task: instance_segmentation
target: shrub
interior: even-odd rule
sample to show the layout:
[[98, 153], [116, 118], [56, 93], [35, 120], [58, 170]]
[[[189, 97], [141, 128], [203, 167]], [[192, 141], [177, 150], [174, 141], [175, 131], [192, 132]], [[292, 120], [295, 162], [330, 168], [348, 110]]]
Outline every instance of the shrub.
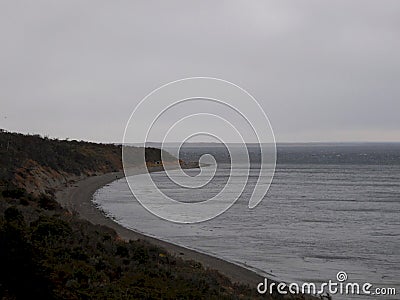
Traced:
[[59, 203], [51, 197], [46, 195], [41, 195], [39, 198], [39, 207], [44, 209], [47, 210], [52, 210], [61, 209], [61, 207]]
[[23, 197], [27, 194], [26, 193], [25, 189], [21, 188], [15, 188], [13, 189], [7, 189], [3, 191], [2, 192], [2, 196], [6, 198], [11, 198], [18, 199]]

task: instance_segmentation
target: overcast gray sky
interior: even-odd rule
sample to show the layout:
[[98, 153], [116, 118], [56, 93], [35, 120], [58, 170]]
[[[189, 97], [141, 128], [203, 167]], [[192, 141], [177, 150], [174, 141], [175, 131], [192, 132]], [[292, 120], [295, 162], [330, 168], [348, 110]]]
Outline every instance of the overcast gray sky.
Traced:
[[120, 142], [126, 122], [137, 103], [152, 90], [170, 81], [193, 76], [210, 76], [228, 80], [244, 88], [258, 100], [268, 115], [278, 141], [400, 141], [400, 1], [377, 0], [283, 1], [54, 1], [10, 1], [0, 2], [0, 98], [1, 110], [0, 127], [13, 131], [45, 134], [53, 137], [81, 139], [106, 142]]

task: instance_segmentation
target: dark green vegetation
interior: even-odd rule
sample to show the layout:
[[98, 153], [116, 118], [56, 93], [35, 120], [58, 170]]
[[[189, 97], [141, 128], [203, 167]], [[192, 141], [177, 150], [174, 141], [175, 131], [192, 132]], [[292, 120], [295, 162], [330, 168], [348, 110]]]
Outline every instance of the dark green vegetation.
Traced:
[[64, 172], [78, 175], [87, 172], [101, 172], [114, 171], [121, 168], [120, 155], [121, 151], [121, 147], [108, 144], [101, 145], [93, 143], [43, 138], [38, 135], [25, 135], [14, 133], [0, 132], [0, 178], [8, 180], [12, 179], [18, 169], [30, 165], [36, 165], [37, 167], [50, 168], [59, 172]]
[[[62, 185], [72, 176], [88, 176], [121, 169], [121, 146], [116, 146], [74, 141], [63, 141], [5, 132], [0, 132], [0, 294], [2, 299], [200, 299], [218, 299], [257, 298], [256, 291], [246, 286], [233, 284], [225, 277], [213, 270], [206, 270], [198, 263], [173, 257], [164, 250], [142, 241], [133, 241], [127, 242], [120, 240], [114, 231], [106, 227], [96, 226], [61, 208], [54, 199], [53, 192], [58, 182]], [[145, 151], [147, 159], [157, 161], [161, 152], [156, 149], [150, 149]], [[39, 187], [45, 193], [37, 193]], [[59, 177], [57, 183], [52, 180]]]
[[33, 199], [25, 198], [25, 205], [19, 203], [21, 199], [2, 199], [2, 218], [0, 218], [0, 295], [7, 299], [149, 299], [196, 299], [200, 298], [217, 299], [246, 298], [251, 296], [250, 290], [246, 287], [231, 284], [228, 279], [211, 270], [206, 270], [194, 261], [185, 261], [171, 256], [162, 249], [141, 241], [123, 242], [111, 229], [93, 225], [67, 213], [56, 205], [52, 211], [44, 209]]
[[[47, 167], [55, 170], [58, 172], [64, 172], [77, 175], [96, 172], [105, 173], [122, 169], [121, 156], [122, 147], [120, 145], [91, 143], [83, 141], [50, 139], [39, 135], [26, 135], [8, 132], [0, 129], [0, 180], [4, 181], [11, 180], [15, 174], [16, 170], [32, 162], [42, 167]], [[146, 157], [146, 161], [161, 161], [161, 150], [154, 148], [146, 148], [145, 153]], [[131, 147], [131, 152], [137, 154], [142, 154], [143, 149], [135, 147]], [[168, 154], [164, 154], [164, 159], [171, 160], [176, 159]], [[142, 160], [137, 159], [138, 162]]]

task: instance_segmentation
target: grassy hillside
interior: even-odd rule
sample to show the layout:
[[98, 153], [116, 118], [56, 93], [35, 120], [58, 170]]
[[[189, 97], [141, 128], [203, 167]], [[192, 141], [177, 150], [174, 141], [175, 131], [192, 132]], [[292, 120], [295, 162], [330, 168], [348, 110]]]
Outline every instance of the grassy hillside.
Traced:
[[[81, 141], [71, 141], [65, 140], [51, 139], [37, 135], [26, 135], [8, 132], [0, 129], [0, 186], [7, 186], [7, 189], [22, 189], [37, 196], [41, 194], [51, 194], [52, 190], [61, 185], [68, 182], [69, 179], [121, 170], [122, 168], [121, 155], [122, 148], [120, 145], [106, 144], [100, 144]], [[154, 148], [145, 148], [145, 156], [147, 161], [157, 161], [161, 160], [161, 150]], [[138, 165], [143, 160], [139, 158], [143, 155], [143, 148], [131, 147], [129, 151], [135, 159], [132, 163]], [[167, 153], [164, 156], [164, 160], [177, 160]]]

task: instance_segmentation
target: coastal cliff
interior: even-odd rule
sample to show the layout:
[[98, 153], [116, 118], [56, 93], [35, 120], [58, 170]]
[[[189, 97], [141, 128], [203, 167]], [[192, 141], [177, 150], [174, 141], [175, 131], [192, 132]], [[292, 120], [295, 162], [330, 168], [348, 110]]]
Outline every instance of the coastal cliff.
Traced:
[[[52, 139], [38, 135], [26, 135], [0, 130], [0, 185], [5, 186], [9, 189], [20, 189], [36, 197], [43, 194], [51, 195], [59, 188], [73, 181], [89, 177], [123, 170], [121, 158], [122, 146], [113, 144], [103, 144], [81, 141]], [[145, 151], [145, 157], [149, 166], [161, 161], [161, 150], [156, 148], [148, 148], [130, 147], [130, 151], [137, 158], [133, 166], [140, 167], [140, 157]], [[166, 164], [177, 159], [164, 152], [163, 157]]]

